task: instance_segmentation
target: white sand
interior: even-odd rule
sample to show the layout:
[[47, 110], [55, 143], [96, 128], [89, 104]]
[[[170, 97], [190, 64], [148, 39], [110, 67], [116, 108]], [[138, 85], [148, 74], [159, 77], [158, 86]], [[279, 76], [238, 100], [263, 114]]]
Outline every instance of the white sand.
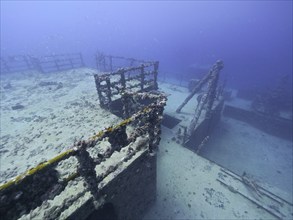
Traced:
[[[170, 129], [163, 127], [162, 138], [158, 154], [157, 195], [157, 201], [145, 216], [145, 219], [275, 219], [277, 217], [270, 214], [239, 194], [232, 192], [226, 187], [220, 184], [216, 179], [224, 175], [220, 166], [209, 161], [171, 140], [181, 123], [174, 128]], [[239, 163], [239, 167], [243, 169], [248, 173], [259, 178], [257, 174], [263, 174], [262, 177], [268, 176], [275, 181], [269, 183], [263, 182], [269, 178], [260, 178], [258, 184], [262, 186], [292, 203], [292, 198], [289, 185], [292, 183], [292, 152], [292, 143], [269, 135], [264, 136], [263, 132], [255, 130], [245, 123], [231, 119], [223, 118], [220, 123], [217, 130], [202, 151], [211, 151], [209, 156], [219, 158], [219, 162], [235, 164]], [[159, 87], [167, 93], [173, 94], [168, 98], [167, 106], [165, 112], [166, 113], [180, 119], [185, 119], [184, 124], [190, 119], [196, 105], [195, 97], [192, 99], [179, 115], [174, 112], [188, 94], [186, 88], [177, 87], [163, 83]], [[247, 143], [250, 146], [259, 149], [255, 153], [247, 154], [247, 151], [238, 151], [244, 158], [249, 157], [247, 164], [243, 164], [233, 154], [233, 150], [236, 145], [238, 150], [244, 147]], [[292, 218], [293, 211], [292, 206], [288, 206], [282, 210], [282, 206], [274, 207], [272, 201], [267, 202], [261, 200], [260, 204], [265, 206], [270, 205], [269, 209], [275, 208], [285, 214], [285, 219]], [[251, 197], [251, 189], [246, 187], [241, 183], [237, 188], [246, 195]], [[283, 169], [283, 177], [281, 184], [276, 184], [280, 179], [276, 178], [275, 173], [277, 169]], [[221, 134], [227, 132], [221, 126], [229, 126], [229, 137]], [[230, 153], [224, 152], [221, 153], [221, 146], [229, 150]], [[265, 167], [260, 167], [260, 164], [269, 164], [269, 168]], [[237, 181], [232, 181], [231, 185], [237, 186]], [[265, 153], [268, 161], [262, 160]], [[247, 134], [252, 136], [247, 141]], [[286, 168], [281, 166], [287, 164]], [[285, 188], [290, 191], [284, 191]], [[268, 155], [269, 151], [273, 151]], [[287, 155], [283, 153], [287, 151]], [[282, 185], [282, 189], [278, 188]]]
[[292, 152], [293, 154], [292, 142], [268, 134], [260, 130], [255, 128], [244, 122], [227, 117], [222, 117], [221, 123], [216, 128], [207, 144], [201, 151], [201, 155], [208, 158], [240, 175], [244, 172], [254, 175], [259, 181], [275, 186], [286, 192], [292, 202], [292, 184]]
[[220, 167], [206, 160], [187, 149], [170, 140], [171, 135], [169, 130], [164, 128], [162, 141], [160, 145], [160, 150], [158, 154], [157, 193], [157, 199], [156, 204], [149, 210], [144, 219], [245, 219], [262, 219], [271, 219], [272, 216], [263, 211], [245, 199], [238, 195], [231, 192], [216, 181], [220, 172]]
[[[93, 75], [95, 71], [91, 69], [84, 68], [49, 74], [43, 74], [36, 72], [30, 72], [14, 74], [1, 77], [1, 142], [0, 149], [1, 153], [0, 170], [0, 183], [19, 174], [43, 161], [51, 158], [73, 145], [74, 141], [91, 137], [94, 133], [117, 122], [117, 117], [100, 108]], [[64, 86], [56, 91], [57, 85], [47, 86], [39, 86], [39, 82], [61, 82]], [[12, 110], [11, 107], [19, 103], [25, 108], [17, 110]], [[7, 83], [11, 83], [12, 89], [6, 89], [3, 88]]]
[[[44, 160], [51, 158], [71, 145], [76, 140], [90, 137], [93, 133], [118, 122], [117, 117], [101, 109], [98, 104], [98, 99], [92, 74], [95, 70], [83, 69], [66, 71], [54, 74], [43, 75], [35, 72], [23, 73], [21, 77], [15, 74], [1, 79], [1, 161], [0, 166], [1, 182], [20, 173]], [[232, 192], [218, 182], [217, 180], [223, 173], [220, 169], [221, 167], [199, 156], [171, 140], [175, 135], [179, 125], [173, 129], [163, 128], [162, 138], [158, 154], [157, 193], [157, 201], [146, 214], [145, 219], [275, 219], [272, 215], [238, 194]], [[245, 142], [251, 146], [258, 147], [260, 143], [264, 143], [261, 150], [255, 156], [264, 157], [261, 153], [266, 145], [267, 152], [271, 151], [277, 143], [279, 149], [284, 149], [285, 142], [278, 143], [267, 137], [263, 138], [253, 130], [242, 123], [231, 119], [224, 119], [222, 123], [235, 126], [233, 129], [241, 127], [241, 131], [231, 134], [223, 139], [221, 135], [216, 133], [214, 137], [203, 150], [212, 149], [213, 143], [231, 148], [236, 145], [241, 148]], [[188, 89], [164, 83], [159, 85], [167, 94], [171, 94], [168, 101], [165, 112], [182, 120], [181, 124], [188, 125], [193, 115], [196, 104], [196, 97], [191, 100], [179, 115], [174, 112], [188, 94]], [[286, 152], [278, 149], [275, 154], [265, 156], [278, 167], [278, 162], [284, 159]], [[54, 81], [63, 83], [63, 87], [57, 90], [56, 86], [46, 87], [37, 86], [40, 81]], [[285, 171], [280, 163], [278, 168], [271, 166], [281, 172], [274, 175], [289, 176], [283, 180], [292, 181], [292, 173], [288, 174], [289, 168]], [[270, 190], [285, 196], [288, 185], [282, 189], [271, 186]], [[17, 103], [24, 105], [24, 109], [18, 110], [10, 110]], [[256, 157], [255, 163], [250, 162], [250, 169], [259, 166], [258, 157]], [[82, 187], [72, 182], [73, 188], [83, 191]], [[9, 81], [12, 86], [12, 90], [3, 88]], [[247, 171], [258, 177], [262, 177], [249, 169]], [[59, 204], [56, 197], [56, 203], [49, 204], [53, 206]], [[232, 158], [221, 158], [228, 162]], [[250, 136], [249, 143], [245, 136]], [[260, 178], [263, 182], [266, 178]], [[286, 215], [292, 211], [292, 207]], [[253, 146], [252, 141], [256, 141]], [[217, 155], [217, 150], [213, 153]], [[71, 194], [75, 191], [71, 189]], [[287, 155], [289, 159], [293, 158]]]

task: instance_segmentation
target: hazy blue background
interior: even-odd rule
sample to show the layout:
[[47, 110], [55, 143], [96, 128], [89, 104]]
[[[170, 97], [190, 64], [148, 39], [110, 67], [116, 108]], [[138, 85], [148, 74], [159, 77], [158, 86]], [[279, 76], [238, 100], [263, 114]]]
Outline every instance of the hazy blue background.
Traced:
[[81, 52], [86, 56], [86, 60], [89, 65], [93, 65], [93, 54], [98, 50], [110, 54], [145, 59], [160, 60], [160, 71], [169, 74], [176, 74], [187, 72], [190, 65], [197, 63], [203, 65], [213, 64], [217, 59], [222, 59], [225, 64], [223, 74], [229, 75], [229, 84], [236, 86], [246, 86], [250, 84], [276, 84], [276, 77], [285, 74], [292, 74], [292, 1], [169, 1], [154, 1], [136, 2], [110, 1], [106, 2], [84, 1], [1, 1], [1, 56], [20, 54], [45, 55], [54, 53]]

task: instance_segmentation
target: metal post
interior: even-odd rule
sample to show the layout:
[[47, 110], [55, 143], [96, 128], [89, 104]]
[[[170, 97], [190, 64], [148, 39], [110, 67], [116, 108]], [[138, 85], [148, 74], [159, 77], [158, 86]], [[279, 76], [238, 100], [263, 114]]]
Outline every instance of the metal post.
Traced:
[[205, 118], [209, 119], [211, 116], [211, 115], [213, 104], [216, 98], [217, 87], [219, 78], [219, 72], [224, 66], [222, 61], [220, 60], [218, 60], [215, 65], [214, 65], [212, 74], [211, 79], [211, 80], [208, 90], [209, 88], [209, 93], [207, 105], [207, 110], [205, 116]]
[[101, 87], [101, 83], [100, 78], [98, 74], [95, 74], [94, 76], [95, 80], [96, 88], [98, 94], [100, 105], [103, 109], [105, 106], [105, 99], [102, 93]]
[[144, 66], [142, 63], [141, 67], [141, 71], [140, 75], [141, 79], [140, 86], [141, 91], [145, 90], [144, 89], [145, 74], [144, 73]]
[[113, 71], [112, 60], [112, 56], [109, 56], [109, 61], [110, 69], [111, 73]]
[[219, 75], [219, 71], [223, 68], [223, 62], [219, 60], [213, 66], [211, 70], [210, 71], [209, 77], [208, 88], [207, 92], [203, 95], [195, 111], [194, 117], [193, 118], [188, 128], [188, 130], [187, 135], [190, 137], [194, 131], [202, 111], [203, 110], [205, 105], [207, 104], [207, 108], [205, 116], [205, 118], [209, 119], [211, 115], [212, 109], [213, 104], [216, 96], [216, 92]]
[[204, 77], [204, 78], [199, 81], [196, 85], [193, 90], [187, 97], [181, 105], [177, 108], [176, 112], [179, 113], [180, 113], [182, 109], [196, 93], [199, 92], [202, 87], [210, 78], [210, 76], [212, 72], [212, 70], [210, 70]]
[[102, 70], [107, 71], [106, 66], [106, 56], [103, 56], [103, 65], [104, 69]]
[[157, 77], [158, 75], [159, 61], [156, 61], [154, 64], [154, 89], [157, 90], [158, 88]]
[[120, 74], [120, 82], [122, 86], [122, 90], [124, 91], [126, 87], [125, 72], [125, 70], [123, 69], [121, 69], [119, 70]]
[[97, 69], [100, 70], [99, 56], [99, 54], [95, 54], [96, 62]]
[[107, 90], [106, 95], [107, 93], [107, 100], [108, 98], [107, 103], [107, 105], [110, 110], [112, 100], [111, 97], [112, 96], [111, 87], [110, 77], [107, 77], [106, 80]]
[[98, 200], [99, 199], [98, 192], [98, 183], [96, 175], [95, 167], [95, 163], [93, 159], [87, 151], [85, 142], [81, 142], [81, 147], [76, 155], [79, 163], [78, 172], [84, 179], [86, 183], [87, 187], [93, 196], [95, 200]]

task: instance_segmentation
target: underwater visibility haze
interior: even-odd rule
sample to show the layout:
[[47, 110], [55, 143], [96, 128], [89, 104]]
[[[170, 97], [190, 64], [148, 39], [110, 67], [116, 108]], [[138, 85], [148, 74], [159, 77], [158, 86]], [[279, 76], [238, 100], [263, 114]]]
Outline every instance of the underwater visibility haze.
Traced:
[[189, 74], [194, 66], [199, 67], [211, 66], [218, 58], [225, 61], [225, 70], [232, 85], [249, 86], [256, 84], [272, 84], [280, 75], [289, 75], [292, 80], [292, 1], [40, 1], [1, 1], [1, 56], [20, 54], [42, 55], [59, 54], [70, 52], [81, 52], [88, 57], [87, 61], [88, 65], [94, 65], [92, 55], [98, 50], [108, 54], [160, 61], [160, 71], [169, 74]]
[[293, 219], [292, 77], [292, 1], [137, 1], [12, 1], [0, 0], [0, 55], [1, 59], [0, 86], [0, 215], [5, 219], [65, 219], [78, 216], [82, 219], [150, 219]]

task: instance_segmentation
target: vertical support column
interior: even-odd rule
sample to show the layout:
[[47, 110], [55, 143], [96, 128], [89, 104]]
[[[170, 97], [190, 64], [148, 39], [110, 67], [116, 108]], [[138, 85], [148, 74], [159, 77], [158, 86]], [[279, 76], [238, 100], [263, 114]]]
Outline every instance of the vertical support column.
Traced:
[[207, 108], [205, 116], [205, 118], [209, 119], [211, 116], [211, 115], [213, 104], [216, 98], [216, 93], [219, 77], [219, 73], [221, 69], [223, 69], [224, 66], [223, 61], [219, 60], [218, 60], [215, 65], [214, 65], [212, 74], [210, 84], [208, 90], [209, 88], [209, 94], [207, 102]]
[[107, 103], [108, 101], [107, 105], [110, 110], [112, 100], [111, 97], [112, 96], [111, 87], [110, 77], [106, 77], [107, 93], [106, 91], [107, 96], [107, 100], [108, 98]]
[[155, 112], [153, 108], [150, 113], [149, 111], [148, 120], [149, 118], [148, 123], [149, 123], [148, 127], [149, 141], [149, 152], [152, 153], [153, 153], [156, 148], [155, 143], [155, 120], [156, 122], [155, 117]]
[[123, 106], [123, 115], [124, 119], [126, 119], [130, 117], [130, 95], [127, 93], [122, 93], [121, 102], [122, 100]]
[[154, 89], [157, 90], [158, 88], [157, 78], [159, 65], [159, 61], [156, 61], [154, 64]]
[[95, 168], [95, 164], [94, 160], [90, 156], [86, 149], [86, 145], [84, 141], [83, 143], [82, 141], [81, 146], [76, 156], [77, 158], [79, 163], [78, 172], [84, 179], [86, 183], [87, 187], [93, 196], [95, 200], [98, 200], [99, 199], [98, 194], [98, 185]]
[[203, 111], [205, 105], [207, 105], [205, 116], [206, 119], [209, 119], [211, 115], [212, 109], [213, 104], [216, 97], [216, 92], [219, 75], [219, 71], [223, 68], [223, 62], [221, 61], [217, 61], [213, 66], [210, 72], [207, 91], [202, 97], [195, 111], [194, 117], [193, 118], [188, 128], [188, 136], [190, 137], [193, 133], [199, 119], [202, 111]]
[[125, 70], [123, 68], [119, 70], [118, 70], [120, 74], [120, 81], [122, 88], [123, 92], [125, 90], [126, 86], [125, 74]]
[[183, 129], [183, 139], [182, 144], [184, 145], [188, 139], [187, 129], [186, 125]]
[[128, 137], [126, 131], [126, 126], [124, 125], [110, 132], [112, 133], [109, 134], [109, 138], [108, 140], [111, 145], [112, 150], [120, 152], [121, 148], [122, 148], [128, 145], [129, 144]]
[[201, 99], [196, 108], [194, 116], [188, 128], [187, 137], [188, 138], [192, 135], [196, 127], [198, 121], [200, 117], [202, 111], [207, 101], [209, 90], [207, 93], [203, 95]]
[[140, 75], [141, 79], [140, 86], [141, 91], [145, 90], [144, 89], [145, 77], [144, 68], [144, 64], [142, 64], [141, 67], [141, 71]]
[[95, 80], [96, 88], [98, 94], [100, 105], [103, 109], [105, 106], [105, 99], [102, 93], [101, 87], [101, 83], [100, 78], [98, 74], [95, 74], [94, 76]]
[[161, 122], [163, 118], [163, 112], [165, 104], [162, 105], [161, 102], [160, 104], [154, 107], [149, 113], [148, 117], [149, 121], [148, 119], [149, 126], [148, 124], [149, 143], [149, 152], [152, 153], [157, 149], [161, 139]]
[[96, 64], [97, 69], [100, 70], [100, 65], [99, 58], [99, 54], [97, 54], [99, 53], [95, 54]]
[[109, 61], [110, 71], [112, 72], [113, 71], [112, 60], [112, 56], [109, 56]]
[[219, 86], [218, 91], [217, 89], [216, 100], [219, 100], [220, 98], [221, 95], [222, 97], [223, 93], [226, 83], [226, 78], [223, 83], [220, 85]]
[[155, 132], [156, 136], [155, 143], [154, 143], [156, 148], [158, 148], [161, 138], [161, 126], [163, 118], [163, 113], [165, 104], [163, 105], [161, 104], [157, 106], [156, 113], [156, 119]]
[[103, 71], [107, 71], [106, 66], [106, 56], [103, 55], [102, 59], [103, 57]]

